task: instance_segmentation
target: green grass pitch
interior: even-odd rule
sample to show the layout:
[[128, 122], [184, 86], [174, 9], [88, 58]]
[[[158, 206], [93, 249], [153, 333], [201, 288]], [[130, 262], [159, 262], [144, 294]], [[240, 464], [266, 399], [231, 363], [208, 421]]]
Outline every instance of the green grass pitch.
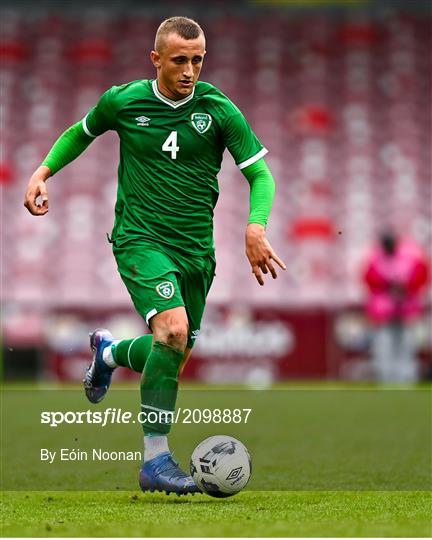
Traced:
[[264, 391], [198, 386], [183, 387], [178, 404], [184, 407], [248, 407], [252, 409], [248, 424], [184, 424], [174, 426], [170, 440], [178, 460], [186, 468], [190, 454], [196, 444], [208, 435], [225, 433], [243, 441], [252, 453], [253, 477], [244, 492], [227, 499], [213, 499], [205, 495], [182, 497], [140, 493], [137, 489], [138, 462], [80, 462], [48, 464], [40, 461], [40, 447], [89, 449], [96, 446], [109, 450], [142, 449], [142, 436], [139, 425], [101, 426], [64, 424], [55, 428], [40, 424], [41, 411], [103, 410], [110, 406], [135, 411], [138, 398], [136, 385], [123, 388], [114, 386], [102, 403], [94, 407], [84, 401], [81, 388], [69, 387], [42, 389], [34, 385], [23, 387], [6, 386], [2, 393], [2, 521], [1, 536], [172, 537], [218, 537], [372, 536], [379, 537], [432, 537], [431, 514], [431, 386], [407, 388], [356, 387], [322, 384], [305, 386], [291, 384]]
[[218, 500], [201, 495], [178, 498], [174, 495], [148, 494], [130, 492], [5, 492], [3, 498], [3, 536], [83, 536], [88, 537], [105, 536], [167, 537], [171, 536], [200, 537], [284, 536], [397, 537], [415, 536], [426, 537], [432, 534], [430, 517], [431, 501], [430, 494], [423, 492], [256, 492], [246, 491], [230, 499]]

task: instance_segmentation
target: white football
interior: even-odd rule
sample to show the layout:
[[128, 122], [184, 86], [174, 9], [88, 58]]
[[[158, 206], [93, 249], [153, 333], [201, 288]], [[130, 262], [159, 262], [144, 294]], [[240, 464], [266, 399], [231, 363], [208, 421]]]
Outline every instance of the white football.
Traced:
[[252, 470], [251, 459], [249, 452], [243, 444], [233, 437], [222, 435], [216, 435], [208, 438], [201, 442], [195, 449], [191, 457], [190, 468], [191, 474], [198, 487], [204, 492], [211, 496], [220, 498], [232, 496], [242, 490], [246, 485], [250, 478]]

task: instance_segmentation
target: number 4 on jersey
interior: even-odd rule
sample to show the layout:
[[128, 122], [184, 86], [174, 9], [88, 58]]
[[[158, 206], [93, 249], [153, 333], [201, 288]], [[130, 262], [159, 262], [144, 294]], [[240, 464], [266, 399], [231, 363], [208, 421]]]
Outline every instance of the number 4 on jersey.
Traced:
[[172, 131], [169, 135], [165, 141], [162, 146], [162, 150], [166, 152], [170, 152], [171, 156], [172, 159], [176, 159], [177, 153], [179, 150], [179, 146], [177, 146], [177, 133], [176, 131]]

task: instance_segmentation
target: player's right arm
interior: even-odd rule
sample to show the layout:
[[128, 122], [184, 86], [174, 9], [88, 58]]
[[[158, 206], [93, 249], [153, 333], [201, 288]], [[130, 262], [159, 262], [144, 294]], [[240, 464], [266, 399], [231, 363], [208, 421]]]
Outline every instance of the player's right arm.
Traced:
[[79, 156], [89, 145], [94, 139], [86, 134], [82, 126], [82, 122], [78, 122], [73, 126], [68, 129], [60, 136], [51, 149], [41, 165], [33, 174], [28, 184], [25, 196], [24, 205], [32, 215], [45, 215], [48, 211], [48, 193], [46, 185], [47, 179]]
[[48, 211], [48, 193], [46, 185], [46, 180], [79, 156], [88, 147], [95, 137], [114, 127], [115, 113], [112, 104], [112, 94], [114, 87], [102, 95], [98, 103], [87, 115], [84, 119], [67, 129], [57, 140], [40, 166], [33, 174], [29, 181], [25, 195], [24, 204], [31, 214], [36, 216], [45, 215]]

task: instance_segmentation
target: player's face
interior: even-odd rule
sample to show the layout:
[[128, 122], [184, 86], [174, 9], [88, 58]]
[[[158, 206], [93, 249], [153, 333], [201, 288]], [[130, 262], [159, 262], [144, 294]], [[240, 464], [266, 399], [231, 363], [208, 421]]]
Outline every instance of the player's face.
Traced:
[[205, 41], [204, 36], [200, 35], [197, 39], [187, 40], [174, 33], [170, 33], [165, 39], [160, 51], [151, 51], [151, 59], [157, 70], [158, 87], [160, 91], [170, 99], [177, 100], [187, 97], [192, 91], [199, 77], [205, 53]]

